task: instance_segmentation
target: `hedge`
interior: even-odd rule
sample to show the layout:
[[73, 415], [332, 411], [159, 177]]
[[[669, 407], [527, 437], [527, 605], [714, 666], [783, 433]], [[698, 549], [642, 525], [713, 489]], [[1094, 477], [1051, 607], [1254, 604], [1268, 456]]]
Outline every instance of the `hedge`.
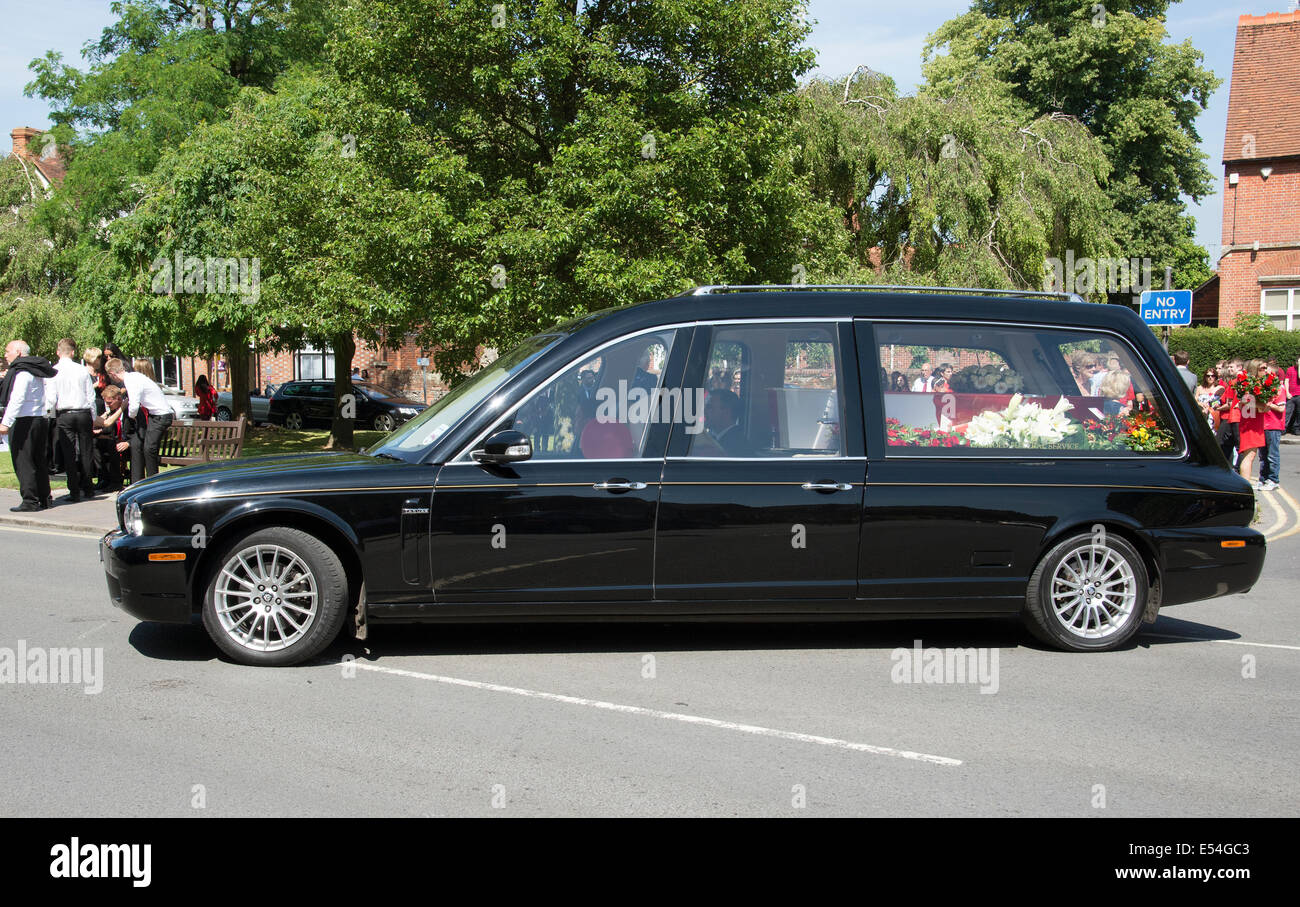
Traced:
[[1190, 356], [1189, 367], [1199, 378], [1207, 368], [1222, 360], [1240, 359], [1246, 361], [1255, 358], [1265, 359], [1274, 356], [1282, 370], [1294, 364], [1300, 355], [1300, 332], [1281, 331], [1275, 328], [1241, 330], [1229, 328], [1201, 327], [1173, 328], [1168, 349], [1172, 353], [1184, 349]]

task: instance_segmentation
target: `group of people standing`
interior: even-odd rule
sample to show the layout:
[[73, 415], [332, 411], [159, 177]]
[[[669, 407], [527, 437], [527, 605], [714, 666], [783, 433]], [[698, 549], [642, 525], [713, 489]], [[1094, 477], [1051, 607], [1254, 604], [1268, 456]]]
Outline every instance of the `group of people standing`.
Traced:
[[21, 340], [10, 341], [5, 348], [6, 372], [0, 380], [0, 437], [7, 442], [23, 501], [10, 510], [17, 512], [42, 510], [54, 506], [49, 480], [56, 452], [66, 475], [68, 492], [58, 500], [74, 503], [121, 489], [127, 467], [133, 482], [158, 472], [161, 446], [175, 415], [155, 379], [149, 359], [126, 360], [113, 344], [85, 350], [79, 362], [74, 341], [66, 338], [57, 343], [57, 363], [32, 355], [28, 344]]
[[[1263, 359], [1222, 361], [1205, 370], [1193, 391], [1197, 401], [1216, 434], [1225, 456], [1252, 485], [1267, 490], [1280, 487], [1280, 442], [1283, 431], [1300, 435], [1300, 370], [1300, 359], [1283, 373], [1274, 359]], [[1271, 374], [1278, 378], [1278, 389], [1270, 400], [1242, 399], [1232, 384], [1242, 373], [1252, 380]], [[1254, 476], [1258, 460], [1258, 481]]]

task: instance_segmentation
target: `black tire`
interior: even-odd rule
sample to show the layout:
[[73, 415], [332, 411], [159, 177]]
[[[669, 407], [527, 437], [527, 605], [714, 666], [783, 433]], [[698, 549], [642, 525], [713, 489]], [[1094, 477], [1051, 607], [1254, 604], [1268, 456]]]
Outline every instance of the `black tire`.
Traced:
[[232, 421], [232, 412], [226, 407], [222, 406], [217, 408], [216, 415], [218, 421]]
[[373, 418], [372, 422], [373, 428], [378, 431], [389, 432], [393, 431], [396, 426], [396, 421], [392, 415], [388, 413], [380, 413]]
[[1024, 616], [1027, 627], [1039, 640], [1056, 648], [1071, 651], [1105, 651], [1117, 648], [1128, 642], [1140, 628], [1150, 589], [1150, 579], [1144, 560], [1133, 546], [1122, 537], [1097, 527], [1096, 534], [1082, 533], [1064, 539], [1044, 555], [1029, 578]]
[[[238, 663], [259, 666], [286, 666], [302, 663], [323, 651], [340, 633], [350, 606], [346, 572], [338, 555], [320, 539], [300, 530], [280, 526], [252, 531], [221, 549], [205, 588], [202, 612], [203, 625], [220, 650]], [[281, 575], [282, 588], [270, 581]], [[267, 583], [258, 583], [258, 575], [267, 577]], [[244, 595], [252, 596], [245, 610]], [[240, 582], [240, 576], [253, 582]], [[255, 595], [253, 585], [262, 591]], [[258, 642], [259, 630], [264, 641]]]
[[303, 416], [300, 412], [290, 412], [285, 415], [282, 423], [287, 430], [302, 430], [305, 426], [305, 420]]

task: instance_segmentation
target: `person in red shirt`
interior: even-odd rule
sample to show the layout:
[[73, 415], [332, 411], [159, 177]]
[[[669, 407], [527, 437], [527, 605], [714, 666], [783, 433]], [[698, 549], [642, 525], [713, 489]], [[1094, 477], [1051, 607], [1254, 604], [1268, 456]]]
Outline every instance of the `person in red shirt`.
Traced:
[[1227, 363], [1220, 373], [1220, 383], [1224, 390], [1220, 397], [1218, 409], [1221, 419], [1217, 438], [1229, 466], [1236, 464], [1237, 450], [1240, 438], [1239, 430], [1241, 418], [1240, 402], [1230, 384], [1241, 370], [1242, 364], [1238, 359]]
[[[1238, 450], [1238, 473], [1256, 485], [1253, 477], [1258, 452], [1265, 444], [1264, 425], [1264, 414], [1268, 404], [1263, 400], [1255, 400], [1248, 396], [1242, 396], [1240, 403], [1241, 417], [1240, 415]], [[1257, 378], [1266, 373], [1267, 367], [1263, 360], [1253, 359], [1246, 365], [1245, 374], [1252, 379]]]
[[1290, 435], [1300, 435], [1300, 356], [1295, 363], [1286, 369], [1285, 373], [1288, 396], [1284, 418], [1285, 430]]
[[1259, 479], [1261, 490], [1271, 490], [1280, 487], [1280, 444], [1281, 436], [1286, 424], [1286, 406], [1289, 394], [1287, 381], [1281, 380], [1283, 376], [1275, 364], [1270, 364], [1268, 371], [1280, 379], [1280, 385], [1275, 395], [1263, 408], [1263, 423], [1265, 442], [1260, 464]]
[[194, 393], [197, 399], [198, 419], [203, 420], [216, 420], [218, 394], [208, 381], [206, 375], [199, 375], [194, 381]]

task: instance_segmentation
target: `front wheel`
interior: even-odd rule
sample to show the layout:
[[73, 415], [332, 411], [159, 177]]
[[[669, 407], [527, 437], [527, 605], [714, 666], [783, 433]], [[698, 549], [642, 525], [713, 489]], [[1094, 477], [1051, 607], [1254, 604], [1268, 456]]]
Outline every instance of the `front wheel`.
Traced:
[[375, 430], [385, 432], [390, 432], [394, 429], [396, 424], [393, 416], [388, 413], [380, 413], [373, 418], [373, 426]]
[[1028, 628], [1039, 639], [1057, 648], [1076, 651], [1103, 651], [1117, 648], [1129, 640], [1140, 628], [1150, 586], [1149, 576], [1143, 559], [1129, 542], [1099, 526], [1093, 534], [1081, 534], [1065, 539], [1045, 554], [1029, 579], [1025, 615]]
[[231, 410], [223, 406], [217, 408], [216, 417], [218, 421], [232, 421], [232, 415]]
[[227, 547], [207, 586], [202, 613], [204, 627], [217, 646], [235, 661], [248, 665], [283, 666], [298, 664], [318, 654], [336, 638], [342, 627], [349, 603], [347, 575], [337, 554], [324, 542], [300, 530], [278, 527], [256, 530]]

